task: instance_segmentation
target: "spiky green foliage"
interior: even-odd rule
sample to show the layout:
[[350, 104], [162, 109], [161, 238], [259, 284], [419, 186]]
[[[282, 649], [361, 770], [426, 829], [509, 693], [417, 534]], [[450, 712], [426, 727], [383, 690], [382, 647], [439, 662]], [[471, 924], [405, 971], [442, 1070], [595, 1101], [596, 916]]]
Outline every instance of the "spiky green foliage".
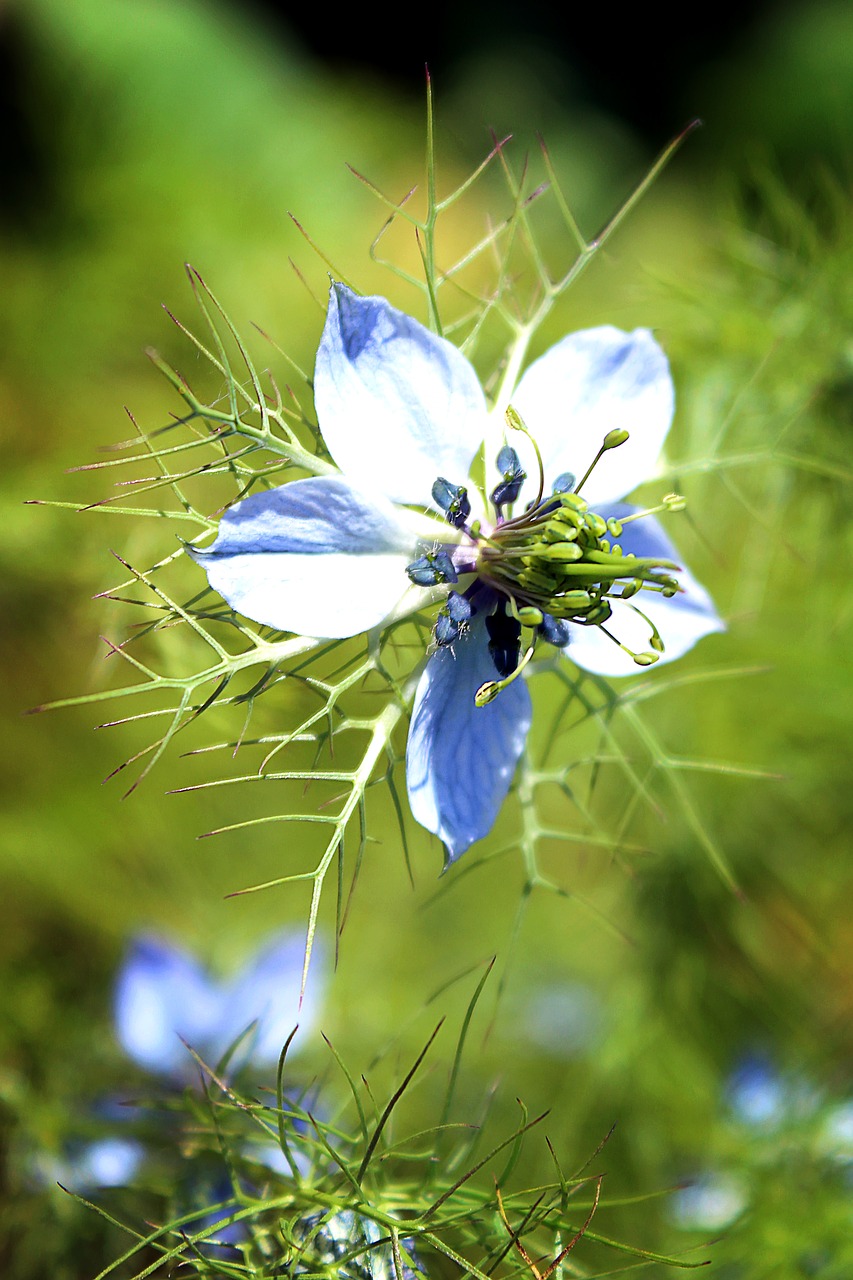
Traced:
[[[298, 1092], [288, 1081], [287, 1044], [282, 1051], [275, 1093], [249, 1092], [227, 1080], [227, 1061], [208, 1067], [196, 1056], [203, 1088], [171, 1103], [165, 1125], [172, 1149], [181, 1149], [181, 1160], [171, 1179], [173, 1212], [144, 1232], [95, 1203], [90, 1206], [132, 1237], [127, 1249], [96, 1278], [171, 1275], [179, 1265], [185, 1274], [258, 1280], [296, 1274], [336, 1280], [347, 1275], [382, 1280], [420, 1275], [456, 1275], [482, 1280], [492, 1277], [607, 1276], [653, 1263], [686, 1270], [705, 1265], [691, 1254], [669, 1257], [614, 1238], [606, 1231], [607, 1210], [620, 1202], [603, 1191], [600, 1147], [580, 1168], [568, 1174], [545, 1133], [546, 1112], [531, 1118], [522, 1103], [517, 1127], [498, 1137], [488, 1114], [471, 1121], [458, 1119], [455, 1087], [471, 1019], [490, 970], [488, 966], [469, 1001], [446, 1086], [434, 1072], [425, 1087], [423, 1079], [433, 1045], [443, 1029], [441, 1021], [403, 1074], [395, 1078], [383, 1053], [359, 1079], [330, 1044], [335, 1069], [322, 1085]], [[539, 1186], [519, 1185], [518, 1169], [524, 1145], [534, 1140], [547, 1145], [553, 1178]], [[436, 1119], [424, 1127], [424, 1097], [417, 1099], [418, 1126], [412, 1129], [410, 1092], [428, 1090]], [[338, 1248], [330, 1252], [328, 1230], [336, 1232]]]
[[[204, 393], [152, 351], [152, 358], [183, 402], [170, 423], [118, 446], [116, 455], [94, 466], [100, 472], [129, 467], [131, 476], [89, 510], [168, 522], [183, 544], [144, 568], [125, 566], [130, 576], [104, 595], [143, 610], [148, 618], [110, 651], [134, 670], [135, 680], [53, 705], [124, 700], [145, 703], [116, 723], [158, 726], [156, 732], [120, 769], [135, 769], [134, 788], [174, 744], [234, 760], [228, 774], [194, 786], [238, 787], [243, 797], [235, 821], [211, 834], [273, 824], [301, 824], [316, 860], [251, 889], [306, 881], [311, 890], [307, 929], [306, 974], [326, 879], [336, 867], [338, 927], [368, 842], [375, 785], [385, 783], [407, 848], [405, 805], [400, 764], [408, 704], [427, 650], [430, 616], [393, 620], [362, 640], [333, 642], [277, 635], [234, 614], [185, 567], [183, 546], [202, 544], [226, 505], [289, 478], [333, 471], [311, 413], [309, 377], [282, 355], [283, 377], [257, 368], [255, 359], [205, 281], [190, 268], [189, 275], [207, 332], [203, 339], [179, 325], [214, 381], [214, 393]], [[385, 236], [406, 227], [417, 246], [421, 278], [389, 262], [392, 272], [420, 290], [431, 326], [452, 338], [483, 367], [484, 384], [497, 396], [514, 384], [540, 328], [657, 176], [681, 140], [672, 144], [604, 230], [588, 241], [580, 232], [543, 143], [540, 175], [514, 171], [504, 142], [499, 142], [477, 171], [448, 195], [439, 199], [430, 101], [424, 212], [412, 213], [416, 190], [396, 204], [371, 187], [391, 211], [372, 249], [377, 257]], [[572, 888], [545, 871], [543, 850], [555, 842], [579, 842], [627, 858], [642, 848], [632, 834], [637, 809], [660, 813], [657, 778], [665, 777], [669, 796], [725, 877], [725, 857], [692, 803], [686, 774], [696, 768], [737, 771], [735, 766], [683, 760], [661, 746], [644, 714], [647, 701], [685, 679], [677, 674], [657, 680], [651, 690], [617, 691], [552, 659], [533, 664], [557, 711], [522, 765], [517, 789], [520, 817], [501, 824], [516, 833], [484, 856], [520, 849], [526, 878], [521, 907], [535, 888], [570, 894]], [[458, 215], [474, 185], [494, 169], [503, 182], [502, 208], [483, 235], [450, 264], [442, 262], [442, 228]], [[605, 773], [620, 781], [619, 810], [604, 816], [595, 804]], [[275, 784], [272, 805], [258, 814], [249, 793], [260, 784]], [[218, 740], [198, 724], [224, 720], [231, 732]], [[567, 800], [557, 820], [549, 813], [548, 792]], [[549, 217], [563, 226], [556, 249]], [[547, 235], [538, 228], [545, 205]]]

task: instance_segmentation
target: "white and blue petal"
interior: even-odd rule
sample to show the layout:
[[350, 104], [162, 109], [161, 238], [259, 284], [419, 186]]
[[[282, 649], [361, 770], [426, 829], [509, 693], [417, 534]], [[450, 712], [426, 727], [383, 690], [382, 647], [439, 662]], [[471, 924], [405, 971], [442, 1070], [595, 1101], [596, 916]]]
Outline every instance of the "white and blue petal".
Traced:
[[276, 1063], [286, 1040], [298, 1022], [301, 1034], [316, 1021], [318, 1009], [318, 949], [315, 945], [310, 986], [300, 1009], [300, 994], [305, 947], [304, 937], [294, 934], [279, 938], [264, 948], [225, 988], [219, 1038], [221, 1053], [253, 1022], [257, 1022], [256, 1030], [247, 1043], [252, 1060], [265, 1063]]
[[[605, 453], [583, 488], [583, 496], [596, 508], [620, 499], [653, 475], [674, 412], [674, 393], [667, 358], [651, 333], [643, 328], [627, 333], [608, 325], [568, 335], [525, 370], [511, 401], [535, 440], [543, 458], [547, 493], [558, 476], [569, 471], [580, 481], [610, 430], [627, 430], [631, 436], [626, 443]], [[510, 442], [518, 451], [529, 477], [524, 495], [530, 498], [532, 483], [538, 472], [532, 450], [524, 437], [514, 435]]]
[[221, 1011], [221, 999], [217, 989], [194, 960], [169, 944], [154, 938], [143, 938], [134, 942], [117, 980], [114, 1002], [114, 1019], [117, 1036], [125, 1052], [140, 1065], [153, 1072], [165, 1075], [181, 1074], [186, 1071], [189, 1055], [181, 1037], [201, 1054], [205, 1053], [211, 1031], [217, 1028]]
[[410, 585], [405, 570], [413, 555], [417, 539], [405, 515], [381, 496], [365, 493], [341, 477], [320, 477], [294, 481], [268, 491], [252, 495], [225, 512], [214, 544], [191, 555], [206, 570], [210, 584], [234, 609], [245, 616], [280, 630], [324, 638], [344, 638], [369, 629], [391, 612]]
[[473, 843], [489, 833], [506, 796], [531, 723], [531, 699], [523, 677], [516, 679], [489, 704], [477, 708], [474, 699], [477, 688], [498, 676], [489, 652], [484, 616], [478, 614], [454, 644], [439, 648], [429, 659], [415, 695], [408, 742], [406, 768], [409, 802], [414, 819], [444, 841], [447, 864], [456, 860]]
[[[724, 630], [726, 626], [719, 616], [707, 591], [687, 570], [682, 569], [674, 574], [683, 590], [668, 599], [658, 592], [643, 589], [628, 602], [613, 602], [613, 616], [606, 625], [612, 634], [634, 652], [649, 651], [649, 624], [630, 605], [636, 605], [657, 628], [665, 647], [658, 660], [658, 665], [681, 657], [706, 635]], [[578, 666], [603, 676], [631, 676], [641, 670], [628, 655], [597, 628], [572, 625], [570, 640], [564, 651]], [[627, 524], [618, 540], [625, 553], [679, 562], [678, 553], [657, 519], [650, 516]], [[639, 509], [626, 504], [615, 504], [600, 514], [619, 519]]]
[[318, 419], [325, 443], [340, 469], [366, 489], [402, 503], [430, 505], [432, 484], [439, 475], [456, 484], [464, 484], [486, 429], [486, 402], [476, 374], [461, 351], [379, 297], [360, 297], [342, 284], [332, 284], [325, 328], [316, 358], [314, 392]]

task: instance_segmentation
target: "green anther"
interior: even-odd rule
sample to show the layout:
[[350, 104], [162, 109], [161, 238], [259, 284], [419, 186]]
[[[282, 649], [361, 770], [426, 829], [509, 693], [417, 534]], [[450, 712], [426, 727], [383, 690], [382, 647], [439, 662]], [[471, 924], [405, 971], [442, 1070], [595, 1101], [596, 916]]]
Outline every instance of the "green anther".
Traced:
[[608, 450], [619, 447], [629, 439], [629, 431], [622, 429], [614, 429], [607, 433], [604, 439], [602, 446], [602, 450]]
[[650, 560], [638, 560], [633, 556], [626, 556], [622, 553], [622, 549], [617, 545], [610, 553], [591, 549], [585, 552], [585, 558], [593, 564], [616, 568], [619, 576], [625, 575], [625, 566], [647, 568], [651, 568], [655, 562]]
[[614, 517], [610, 517], [606, 523], [607, 529], [614, 538], [618, 538], [622, 535], [623, 529], [622, 523]]
[[580, 560], [584, 554], [583, 549], [574, 541], [536, 545], [535, 560], [543, 559], [547, 561], [572, 562]]
[[539, 572], [534, 569], [526, 569], [518, 576], [518, 585], [524, 590], [535, 592], [549, 597], [557, 593], [559, 586], [557, 579]]
[[634, 595], [642, 589], [643, 584], [641, 579], [635, 579], [632, 581], [624, 584], [622, 589], [621, 596], [623, 600], [628, 599]]
[[570, 541], [577, 539], [579, 531], [579, 524], [569, 523], [555, 519], [551, 519], [546, 522], [541, 531], [541, 535], [547, 542]]
[[585, 618], [581, 620], [583, 625], [599, 625], [607, 621], [612, 616], [612, 609], [608, 602], [602, 600], [595, 608], [588, 612]]
[[505, 419], [508, 425], [511, 429], [520, 431], [525, 434], [528, 434], [527, 429], [520, 416], [510, 404], [505, 411]]
[[562, 493], [557, 496], [562, 508], [584, 513], [588, 510], [588, 503], [576, 493]]
[[534, 627], [540, 625], [543, 620], [543, 614], [541, 610], [532, 606], [526, 606], [517, 609], [518, 620], [522, 623], [523, 626]]
[[687, 501], [685, 497], [676, 493], [671, 493], [664, 496], [661, 501], [663, 506], [670, 512], [678, 512], [684, 510], [687, 505]]
[[499, 682], [490, 681], [485, 683], [479, 687], [475, 694], [474, 701], [476, 706], [480, 708], [491, 702], [497, 697], [501, 690], [501, 686]]
[[578, 590], [571, 590], [562, 594], [559, 598], [560, 607], [566, 610], [570, 613], [588, 610], [594, 604], [595, 599], [589, 592]]
[[659, 660], [659, 654], [651, 652], [643, 652], [631, 654], [634, 662], [641, 667], [646, 667], [652, 665]]
[[663, 653], [665, 649], [664, 644], [659, 634], [655, 633], [650, 639], [650, 642], [652, 649], [659, 653]]
[[587, 512], [585, 516], [585, 524], [594, 534], [598, 538], [603, 537], [607, 530], [606, 522], [594, 512]]
[[521, 675], [534, 653], [534, 645], [531, 646], [520, 661], [515, 669], [510, 675], [498, 682], [492, 681], [486, 682], [478, 688], [474, 696], [474, 702], [477, 707], [482, 707], [493, 701], [502, 690], [506, 688]]

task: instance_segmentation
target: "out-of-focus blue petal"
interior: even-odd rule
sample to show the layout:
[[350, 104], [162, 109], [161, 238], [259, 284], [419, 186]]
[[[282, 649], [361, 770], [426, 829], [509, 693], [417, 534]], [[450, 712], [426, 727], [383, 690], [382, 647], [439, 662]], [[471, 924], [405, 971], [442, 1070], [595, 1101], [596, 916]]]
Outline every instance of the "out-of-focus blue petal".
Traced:
[[317, 355], [315, 371], [315, 405], [324, 440], [339, 468], [363, 487], [404, 503], [430, 505], [432, 485], [439, 475], [456, 484], [465, 484], [473, 457], [485, 436], [486, 402], [475, 371], [458, 349], [379, 297], [360, 297], [343, 285], [332, 284], [326, 323]]
[[[511, 401], [539, 446], [545, 468], [546, 492], [561, 472], [572, 472], [580, 481], [610, 430], [625, 429], [631, 434], [628, 442], [606, 453], [583, 488], [583, 496], [595, 507], [619, 500], [652, 476], [673, 416], [674, 394], [667, 358], [649, 331], [641, 328], [629, 334], [609, 325], [568, 335], [525, 370]], [[538, 479], [538, 466], [528, 439], [513, 439], [528, 477], [522, 496], [533, 496]]]
[[[649, 626], [629, 605], [634, 604], [656, 625], [665, 646], [657, 665], [677, 659], [690, 650], [702, 637], [725, 629], [725, 624], [719, 616], [707, 591], [686, 569], [674, 574], [683, 590], [669, 600], [657, 591], [642, 590], [623, 605], [613, 601], [613, 615], [606, 628], [634, 652], [649, 651]], [[630, 657], [597, 628], [572, 625], [568, 647], [563, 651], [580, 667], [604, 676], [634, 676], [641, 670]], [[655, 517], [645, 517], [626, 525], [617, 541], [625, 553], [679, 562], [678, 552]], [[639, 509], [627, 504], [615, 504], [601, 512], [604, 517], [620, 519]]]
[[322, 948], [315, 944], [309, 981], [301, 1009], [299, 1001], [305, 946], [304, 936], [293, 934], [276, 940], [266, 947], [226, 988], [221, 1027], [222, 1051], [253, 1021], [257, 1019], [257, 1028], [247, 1044], [253, 1062], [276, 1063], [287, 1038], [298, 1023], [301, 1031], [295, 1045], [317, 1020], [322, 986]]
[[128, 1138], [110, 1137], [90, 1143], [79, 1151], [69, 1165], [73, 1182], [63, 1184], [70, 1190], [81, 1191], [98, 1187], [110, 1187], [129, 1186], [144, 1158], [144, 1148], [140, 1143]]
[[224, 513], [215, 543], [205, 551], [192, 551], [193, 558], [205, 569], [211, 586], [237, 611], [254, 620], [282, 630], [309, 636], [340, 638], [355, 635], [377, 624], [391, 611], [410, 585], [405, 570], [417, 541], [404, 516], [379, 494], [366, 494], [340, 477], [318, 477], [290, 482], [274, 490], [252, 495]]
[[210, 1033], [217, 1028], [221, 1012], [221, 998], [215, 986], [193, 960], [171, 945], [154, 938], [143, 938], [134, 943], [118, 977], [115, 994], [115, 1025], [118, 1038], [123, 1048], [138, 1064], [155, 1073], [169, 1075], [185, 1073], [190, 1057], [179, 1036], [204, 1055]]
[[413, 817], [445, 843], [447, 865], [457, 859], [470, 845], [490, 832], [508, 790], [531, 723], [531, 697], [522, 677], [515, 680], [489, 704], [478, 708], [473, 700], [479, 686], [498, 677], [488, 649], [489, 639], [483, 615], [477, 615], [454, 644], [440, 648], [430, 657], [415, 694], [407, 751], [407, 787]]
[[677, 1227], [692, 1231], [718, 1231], [730, 1225], [747, 1207], [749, 1199], [746, 1187], [741, 1179], [726, 1173], [708, 1173], [700, 1176], [696, 1181], [677, 1190], [671, 1201], [670, 1214]]
[[728, 1089], [730, 1105], [737, 1118], [746, 1123], [758, 1126], [771, 1126], [782, 1120], [788, 1100], [786, 1086], [779, 1073], [764, 1056], [750, 1055], [743, 1060], [732, 1074]]

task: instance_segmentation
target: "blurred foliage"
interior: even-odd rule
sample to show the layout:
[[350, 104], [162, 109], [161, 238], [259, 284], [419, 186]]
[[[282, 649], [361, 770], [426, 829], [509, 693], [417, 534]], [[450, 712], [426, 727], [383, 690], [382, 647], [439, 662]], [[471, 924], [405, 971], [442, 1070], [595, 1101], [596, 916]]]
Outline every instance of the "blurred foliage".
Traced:
[[[504, 971], [522, 879], [506, 859], [435, 882], [441, 856], [421, 833], [411, 843], [416, 889], [411, 892], [390, 808], [378, 824], [346, 928], [324, 1027], [352, 1063], [367, 1063], [392, 1040], [409, 1059], [437, 1011], [462, 1015], [469, 993], [451, 980], [497, 951], [504, 977], [487, 988], [457, 1089], [460, 1113], [477, 1118], [495, 1075], [504, 1077], [496, 1118], [512, 1126], [516, 1093], [534, 1113], [549, 1106], [548, 1134], [569, 1166], [579, 1166], [619, 1122], [600, 1159], [615, 1200], [658, 1190], [704, 1172], [737, 1174], [749, 1205], [711, 1255], [725, 1280], [849, 1273], [850, 1159], [815, 1143], [829, 1114], [853, 1094], [850, 820], [851, 629], [849, 441], [853, 416], [853, 226], [845, 180], [816, 171], [795, 191], [770, 163], [699, 186], [680, 179], [678, 163], [540, 335], [542, 348], [569, 329], [602, 322], [656, 325], [673, 364], [679, 407], [671, 454], [693, 528], [680, 544], [728, 618], [730, 628], [677, 667], [685, 682], [654, 701], [653, 727], [662, 750], [680, 765], [703, 825], [715, 834], [740, 890], [727, 888], [671, 802], [664, 774], [652, 780], [668, 820], [641, 821], [642, 856], [613, 858], [585, 844], [550, 850], [554, 873], [577, 899], [531, 898]], [[224, 902], [226, 892], [279, 875], [291, 855], [280, 835], [245, 833], [195, 844], [197, 834], [232, 820], [227, 795], [164, 797], [157, 776], [127, 800], [97, 785], [134, 746], [120, 728], [96, 735], [84, 709], [18, 721], [20, 710], [96, 682], [105, 607], [86, 598], [116, 580], [108, 544], [136, 563], [155, 556], [150, 529], [19, 503], [38, 496], [84, 502], [102, 496], [87, 473], [58, 476], [126, 434], [121, 404], [147, 424], [169, 412], [162, 386], [137, 352], [150, 340], [177, 366], [195, 358], [156, 306], [187, 312], [179, 265], [187, 257], [203, 271], [245, 334], [254, 321], [310, 369], [323, 314], [286, 262], [291, 255], [320, 295], [325, 269], [287, 217], [288, 210], [361, 284], [408, 306], [411, 298], [366, 256], [382, 217], [343, 161], [402, 196], [421, 167], [422, 120], [385, 91], [331, 78], [214, 4], [28, 0], [4, 11], [24, 60], [31, 138], [41, 176], [5, 205], [0, 375], [7, 505], [4, 532], [6, 707], [16, 721], [3, 737], [4, 807], [0, 884], [7, 908], [0, 943], [0, 1123], [5, 1149], [0, 1233], [14, 1243], [3, 1269], [13, 1280], [90, 1277], [123, 1247], [107, 1223], [27, 1174], [30, 1150], [59, 1151], [96, 1097], [131, 1085], [109, 1025], [110, 984], [124, 938], [152, 924], [227, 968], [272, 924], [302, 917], [304, 902], [288, 890]], [[767, 102], [767, 135], [812, 120], [791, 156], [827, 137], [844, 110], [809, 89], [848, 45], [832, 9], [806, 6], [781, 16], [760, 62], [728, 67], [717, 102]], [[604, 156], [604, 138], [627, 136], [614, 121], [569, 129], [556, 111], [548, 123], [550, 152], [581, 198], [572, 204], [589, 233], [643, 160], [633, 147]], [[815, 1088], [815, 1109], [770, 1135], [730, 1123], [725, 1084], [741, 1058], [756, 1051]], [[614, 1232], [653, 1248], [673, 1249], [682, 1228], [662, 1200], [613, 1208]], [[448, 187], [466, 173], [454, 138], [438, 134]], [[529, 1177], [547, 1177], [547, 1148], [528, 1144]], [[253, 349], [274, 365], [281, 358], [257, 336]], [[729, 775], [731, 767], [773, 773], [774, 779]], [[491, 189], [485, 185], [475, 216], [484, 222]], [[170, 786], [194, 781], [191, 759]], [[718, 771], [690, 770], [697, 759], [719, 762]], [[685, 1233], [683, 1249], [717, 1232]], [[720, 680], [690, 679], [712, 667]]]

